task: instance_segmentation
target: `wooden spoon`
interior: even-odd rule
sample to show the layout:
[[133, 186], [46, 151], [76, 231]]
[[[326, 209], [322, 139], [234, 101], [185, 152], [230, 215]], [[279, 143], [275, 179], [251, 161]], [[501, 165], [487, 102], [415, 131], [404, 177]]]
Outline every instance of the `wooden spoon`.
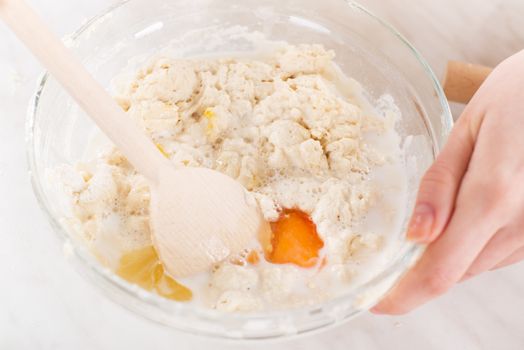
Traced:
[[254, 198], [237, 182], [224, 174], [204, 168], [189, 168], [175, 169], [171, 162], [164, 157], [148, 137], [125, 113], [99, 83], [95, 81], [79, 61], [50, 30], [34, 11], [22, 0], [0, 0], [0, 16], [66, 90], [114, 143], [137, 170], [148, 179], [151, 191], [151, 222], [154, 244], [167, 271], [174, 277], [181, 277], [207, 270], [214, 264], [243, 249], [262, 231], [269, 230], [268, 225], [263, 219]]

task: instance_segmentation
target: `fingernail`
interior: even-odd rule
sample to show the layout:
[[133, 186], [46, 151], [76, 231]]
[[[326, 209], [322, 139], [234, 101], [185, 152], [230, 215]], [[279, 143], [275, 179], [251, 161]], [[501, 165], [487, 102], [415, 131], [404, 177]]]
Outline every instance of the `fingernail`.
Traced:
[[410, 222], [408, 227], [407, 238], [411, 240], [419, 242], [423, 242], [430, 238], [432, 231], [433, 224], [434, 220], [434, 211], [431, 205], [425, 204], [417, 204]]
[[369, 311], [374, 314], [380, 315], [383, 314], [383, 313], [378, 306], [374, 306], [376, 307], [371, 308]]

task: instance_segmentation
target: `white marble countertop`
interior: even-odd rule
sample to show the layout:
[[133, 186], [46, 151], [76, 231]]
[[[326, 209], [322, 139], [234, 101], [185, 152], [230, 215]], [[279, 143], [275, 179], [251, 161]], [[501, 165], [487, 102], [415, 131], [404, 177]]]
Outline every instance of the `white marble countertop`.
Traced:
[[[24, 130], [25, 110], [40, 68], [38, 64], [4, 27], [0, 26], [0, 222], [2, 238], [0, 242], [0, 349], [205, 349], [247, 348], [243, 345], [212, 341], [172, 331], [136, 316], [105, 298], [100, 291], [81, 278], [65, 260], [57, 239], [37, 206], [30, 187], [25, 162]], [[524, 263], [495, 273], [489, 273], [456, 287], [444, 297], [402, 317], [381, 317], [368, 314], [342, 326], [308, 337], [272, 344], [273, 349], [461, 349], [524, 349]], [[438, 74], [442, 73], [446, 60], [452, 58], [493, 65], [512, 53], [524, 47], [524, 0], [459, 1], [407, 0], [361, 0], [364, 4], [395, 25], [425, 56]], [[90, 17], [109, 5], [110, 0], [31, 0], [57, 31], [63, 34], [74, 30], [83, 19]], [[266, 344], [252, 348], [267, 348]]]

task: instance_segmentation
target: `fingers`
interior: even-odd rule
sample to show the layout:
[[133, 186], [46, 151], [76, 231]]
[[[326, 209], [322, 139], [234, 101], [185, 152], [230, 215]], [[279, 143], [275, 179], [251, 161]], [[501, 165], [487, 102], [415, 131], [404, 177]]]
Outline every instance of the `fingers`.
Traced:
[[508, 265], [524, 258], [524, 249], [517, 230], [509, 231], [505, 227], [514, 227], [519, 229], [524, 226], [515, 224], [522, 216], [524, 205], [524, 159], [520, 155], [524, 142], [521, 132], [524, 121], [522, 117], [523, 104], [521, 82], [508, 65], [498, 69], [469, 104], [454, 129], [444, 149], [422, 180], [413, 216], [408, 229], [408, 238], [423, 243], [431, 243], [418, 263], [404, 276], [400, 282], [372, 311], [379, 313], [398, 314], [407, 312], [431, 299], [444, 293], [460, 280], [479, 272]]
[[[460, 194], [454, 214], [445, 232], [434, 242], [430, 245], [421, 259], [413, 269], [409, 271], [391, 293], [372, 310], [376, 313], [399, 314], [405, 313], [433, 298], [444, 293], [461, 279], [482, 249], [490, 239], [492, 232], [496, 231], [496, 220], [487, 212], [482, 202], [489, 199], [487, 193], [477, 191], [475, 187], [466, 185], [465, 192]], [[467, 201], [461, 201], [463, 193]]]
[[[443, 293], [461, 278], [489, 238], [488, 225], [483, 225], [479, 218], [483, 218], [475, 210], [478, 206], [478, 202], [455, 208], [458, 191], [472, 155], [475, 140], [470, 131], [468, 119], [466, 112], [456, 125], [444, 149], [435, 162], [422, 179], [413, 215], [408, 228], [408, 238], [419, 242], [432, 243], [416, 266], [408, 272], [390, 294], [371, 310], [376, 313], [400, 314], [407, 312], [430, 299]], [[479, 231], [484, 231], [485, 240], [474, 239]], [[446, 234], [439, 236], [445, 228]], [[454, 210], [453, 219], [448, 223]]]
[[494, 270], [502, 268], [519, 262], [524, 260], [524, 247], [521, 247], [521, 248], [517, 250], [508, 257], [493, 267], [491, 270]]
[[519, 230], [523, 230], [520, 228], [505, 228], [496, 233], [490, 240], [461, 279], [463, 281], [481, 273], [492, 269], [511, 256], [514, 252], [518, 251], [520, 247], [524, 247], [524, 233]]
[[434, 163], [429, 169], [421, 181], [414, 211], [408, 227], [407, 238], [420, 243], [431, 243], [444, 230], [452, 213], [457, 193], [466, 170], [474, 148], [474, 139], [468, 126], [468, 118], [465, 114], [459, 120], [452, 132], [443, 150]]

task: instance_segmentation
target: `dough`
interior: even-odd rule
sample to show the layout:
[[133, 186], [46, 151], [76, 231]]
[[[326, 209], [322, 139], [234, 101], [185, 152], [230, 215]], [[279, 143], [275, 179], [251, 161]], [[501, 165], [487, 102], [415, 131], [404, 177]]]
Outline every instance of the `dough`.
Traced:
[[[203, 278], [209, 283], [194, 285], [193, 291], [206, 306], [231, 311], [245, 311], [286, 307], [318, 302], [339, 293], [333, 286], [349, 284], [365, 257], [377, 253], [383, 241], [382, 232], [356, 232], [355, 227], [380, 198], [381, 187], [372, 183], [370, 173], [387, 163], [401, 161], [393, 156], [401, 151], [396, 137], [389, 145], [390, 154], [375, 148], [366, 138], [366, 134], [395, 135], [393, 117], [379, 114], [369, 108], [357, 84], [342, 76], [333, 62], [335, 54], [319, 45], [288, 45], [261, 59], [227, 58], [176, 59], [168, 57], [155, 58], [143, 67], [125, 90], [119, 92], [117, 100], [130, 117], [144, 128], [165, 155], [178, 166], [202, 166], [218, 170], [236, 179], [255, 195], [267, 221], [276, 220], [282, 208], [297, 208], [311, 216], [324, 243], [323, 253], [328, 262], [322, 269], [304, 269], [288, 265], [275, 265], [263, 262], [255, 266], [239, 266], [227, 260]], [[149, 193], [147, 184], [115, 148], [88, 162], [59, 168], [72, 203], [72, 219], [98, 256], [109, 266], [115, 266], [121, 253], [151, 244], [148, 220]], [[343, 94], [340, 85], [347, 84]], [[347, 86], [354, 88], [347, 94]]]

